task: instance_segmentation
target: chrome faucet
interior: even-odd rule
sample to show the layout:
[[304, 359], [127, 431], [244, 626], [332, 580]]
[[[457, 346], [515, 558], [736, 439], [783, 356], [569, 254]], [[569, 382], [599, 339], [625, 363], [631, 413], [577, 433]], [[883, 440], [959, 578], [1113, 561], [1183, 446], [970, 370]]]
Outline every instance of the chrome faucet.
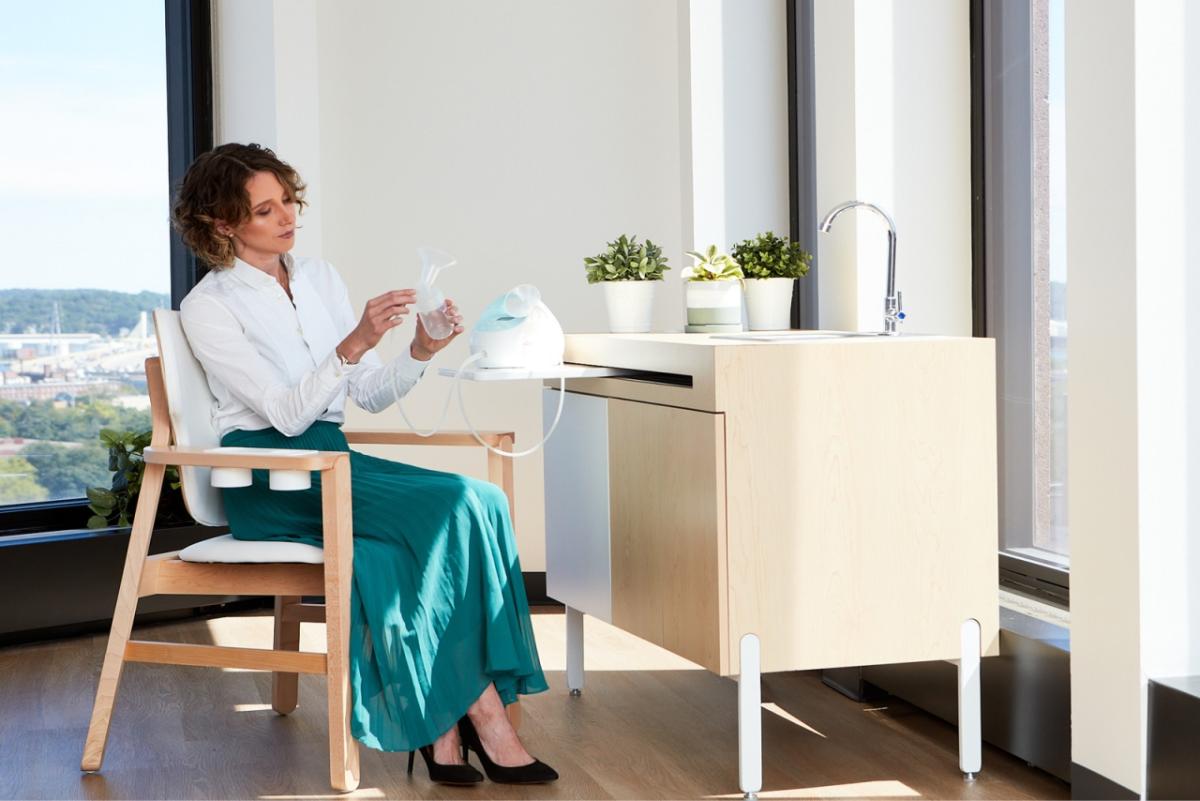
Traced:
[[901, 294], [895, 288], [896, 231], [894, 222], [888, 214], [873, 204], [861, 201], [849, 201], [836, 206], [824, 217], [819, 227], [821, 232], [826, 233], [830, 231], [834, 219], [844, 211], [859, 206], [872, 210], [881, 216], [888, 224], [888, 258], [887, 281], [884, 316], [884, 335], [893, 336], [898, 334], [896, 329], [897, 323], [906, 317], [903, 311]]

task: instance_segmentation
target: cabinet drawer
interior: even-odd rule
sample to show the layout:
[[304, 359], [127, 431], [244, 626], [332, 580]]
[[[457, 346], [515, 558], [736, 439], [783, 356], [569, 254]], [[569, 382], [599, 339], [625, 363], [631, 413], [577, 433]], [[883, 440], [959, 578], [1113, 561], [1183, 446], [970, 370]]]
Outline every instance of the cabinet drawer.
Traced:
[[608, 399], [608, 461], [609, 473], [612, 609], [613, 624], [718, 673], [727, 674], [725, 422], [723, 415], [618, 399]]

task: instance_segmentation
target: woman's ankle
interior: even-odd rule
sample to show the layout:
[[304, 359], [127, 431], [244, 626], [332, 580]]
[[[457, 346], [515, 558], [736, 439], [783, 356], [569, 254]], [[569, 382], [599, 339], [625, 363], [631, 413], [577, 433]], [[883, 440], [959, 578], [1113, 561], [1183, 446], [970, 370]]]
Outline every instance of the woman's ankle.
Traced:
[[462, 762], [461, 755], [461, 743], [458, 736], [457, 725], [448, 730], [432, 744], [434, 760], [441, 764], [458, 764]]

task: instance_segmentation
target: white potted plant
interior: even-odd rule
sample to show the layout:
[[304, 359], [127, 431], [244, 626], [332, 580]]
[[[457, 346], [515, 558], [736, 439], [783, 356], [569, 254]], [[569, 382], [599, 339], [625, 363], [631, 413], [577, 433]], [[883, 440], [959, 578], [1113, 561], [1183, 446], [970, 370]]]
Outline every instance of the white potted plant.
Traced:
[[809, 272], [812, 255], [801, 249], [798, 244], [768, 231], [753, 238], [745, 240], [734, 247], [731, 253], [746, 274], [745, 287], [749, 330], [784, 330], [790, 328], [792, 298], [795, 279], [804, 277]]
[[595, 256], [584, 258], [588, 284], [601, 283], [604, 287], [610, 330], [614, 333], [642, 333], [651, 331], [654, 287], [662, 280], [664, 271], [670, 269], [660, 247], [647, 239], [644, 244], [638, 243], [636, 236], [621, 235], [618, 239], [608, 244], [606, 250]]
[[710, 245], [704, 253], [687, 251], [696, 263], [682, 271], [682, 276], [686, 281], [687, 333], [719, 333], [742, 330], [742, 284], [743, 272], [737, 261], [729, 255], [720, 252], [716, 245]]

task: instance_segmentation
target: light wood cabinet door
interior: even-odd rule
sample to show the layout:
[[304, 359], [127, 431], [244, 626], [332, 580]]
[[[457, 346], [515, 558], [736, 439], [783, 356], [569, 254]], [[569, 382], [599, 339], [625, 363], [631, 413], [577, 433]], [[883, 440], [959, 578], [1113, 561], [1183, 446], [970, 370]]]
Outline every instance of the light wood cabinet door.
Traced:
[[727, 623], [725, 437], [725, 415], [609, 398], [609, 466], [613, 624], [723, 675], [728, 663]]

